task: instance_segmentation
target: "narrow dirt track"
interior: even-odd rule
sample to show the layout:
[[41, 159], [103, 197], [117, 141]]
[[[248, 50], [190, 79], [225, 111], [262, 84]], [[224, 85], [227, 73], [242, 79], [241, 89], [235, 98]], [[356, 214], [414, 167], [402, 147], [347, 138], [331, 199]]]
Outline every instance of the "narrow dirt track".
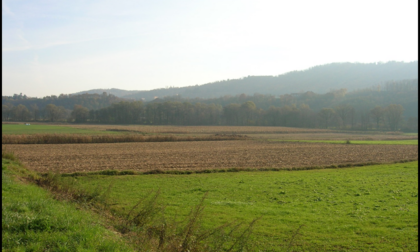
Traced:
[[94, 171], [113, 169], [118, 170], [128, 170], [145, 171], [155, 169], [186, 169], [190, 170], [199, 169], [230, 168], [234, 167], [243, 168], [251, 168], [274, 167], [278, 168], [324, 166], [335, 164], [352, 164], [372, 162], [377, 163], [388, 163], [401, 160], [418, 160], [418, 145], [370, 145], [336, 144], [304, 143], [290, 143], [258, 141], [210, 141], [208, 142], [161, 142], [139, 143], [89, 144], [74, 144], [14, 145], [10, 144], [2, 145], [3, 150], [13, 151], [27, 167], [39, 172], [53, 171], [63, 173]]

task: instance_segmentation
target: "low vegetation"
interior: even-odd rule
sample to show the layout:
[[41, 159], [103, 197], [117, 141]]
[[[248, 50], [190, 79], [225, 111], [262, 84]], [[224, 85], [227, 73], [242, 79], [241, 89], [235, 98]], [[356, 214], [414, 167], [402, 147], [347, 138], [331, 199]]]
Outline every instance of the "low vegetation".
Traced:
[[111, 143], [134, 142], [167, 142], [190, 141], [210, 141], [233, 140], [244, 140], [248, 137], [244, 135], [229, 135], [219, 134], [215, 135], [194, 137], [192, 136], [157, 135], [153, 136], [145, 136], [136, 134], [126, 135], [87, 135], [65, 134], [35, 134], [33, 135], [2, 135], [2, 144], [65, 144], [96, 143]]
[[377, 141], [369, 140], [347, 140], [343, 141], [337, 140], [273, 140], [276, 141], [297, 142], [318, 143], [322, 143], [341, 144], [345, 144], [374, 145], [418, 145], [418, 139], [414, 140], [381, 140]]
[[12, 123], [2, 123], [2, 135], [21, 135], [44, 134], [67, 134], [90, 135], [103, 135], [105, 134], [108, 135], [117, 133], [115, 132], [101, 130], [89, 129], [83, 129], [71, 127], [67, 125], [56, 125], [38, 124], [34, 124], [26, 125], [22, 123], [10, 124]]
[[[153, 192], [142, 198], [131, 209], [127, 214], [122, 214], [109, 210], [110, 202], [109, 195], [111, 187], [105, 189], [98, 187], [92, 190], [87, 190], [76, 185], [75, 181], [64, 180], [59, 174], [48, 174], [40, 176], [27, 170], [8, 158], [17, 159], [12, 153], [3, 152], [2, 165], [2, 251], [44, 251], [48, 250], [55, 251], [170, 251], [249, 251], [253, 246], [248, 242], [258, 217], [248, 224], [241, 222], [229, 222], [214, 228], [203, 228], [205, 194], [197, 205], [191, 208], [190, 212], [184, 219], [166, 219], [165, 214], [165, 207], [159, 199], [160, 191]], [[15, 170], [26, 170], [30, 176], [20, 174]], [[23, 179], [33, 184], [25, 184], [15, 180]], [[54, 194], [54, 199], [40, 186]], [[65, 202], [54, 200], [58, 199]]]
[[114, 211], [127, 215], [135, 205], [136, 199], [149, 195], [151, 191], [161, 187], [161, 199], [166, 205], [166, 218], [188, 216], [188, 209], [199, 203], [199, 199], [203, 194], [208, 193], [204, 205], [208, 215], [203, 221], [203, 227], [213, 228], [235, 219], [248, 223], [258, 216], [263, 216], [254, 227], [254, 235], [248, 239], [261, 251], [418, 251], [418, 162], [377, 165], [339, 169], [325, 169], [298, 171], [239, 172], [190, 174], [186, 175], [154, 174], [146, 176], [109, 176], [93, 175], [65, 179], [76, 180], [79, 185], [87, 189], [91, 189], [101, 186], [114, 185], [109, 195]]
[[32, 184], [27, 184], [20, 181], [22, 178], [21, 172], [23, 168], [13, 160], [16, 160], [11, 153], [7, 154], [3, 153], [2, 158], [2, 251], [135, 251], [132, 247], [123, 242], [120, 237], [110, 230], [104, 228], [102, 220], [90, 212], [86, 209], [78, 209], [78, 206], [68, 202], [59, 202], [51, 198], [50, 194], [46, 191]]

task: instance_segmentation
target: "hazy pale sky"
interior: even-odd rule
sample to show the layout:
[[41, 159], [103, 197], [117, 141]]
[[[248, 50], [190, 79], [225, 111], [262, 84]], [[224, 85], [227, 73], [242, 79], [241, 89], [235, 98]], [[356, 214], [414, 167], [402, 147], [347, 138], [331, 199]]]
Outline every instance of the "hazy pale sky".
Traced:
[[86, 0], [57, 1], [51, 0], [2, 0], [2, 95], [25, 94], [31, 97], [65, 94], [100, 88], [116, 88], [128, 90], [145, 90], [173, 86], [177, 87], [208, 83], [219, 80], [240, 78], [250, 75], [276, 75], [295, 70], [302, 70], [313, 66], [337, 62], [360, 62], [365, 63], [393, 61], [418, 61], [418, 0], [350, 0], [301, 0], [287, 1], [271, 0], [159, 0], [155, 1], [133, 0]]

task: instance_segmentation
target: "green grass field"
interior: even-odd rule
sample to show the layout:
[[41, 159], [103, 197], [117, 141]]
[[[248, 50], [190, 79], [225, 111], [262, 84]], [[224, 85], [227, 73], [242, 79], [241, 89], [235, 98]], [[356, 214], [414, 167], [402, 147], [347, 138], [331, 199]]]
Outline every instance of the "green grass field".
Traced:
[[416, 162], [348, 168], [299, 171], [218, 173], [182, 175], [138, 175], [116, 176], [85, 176], [75, 178], [81, 186], [90, 189], [112, 185], [110, 197], [116, 212], [127, 213], [139, 199], [148, 195], [154, 190], [161, 190], [161, 199], [166, 206], [166, 216], [186, 215], [193, 206], [197, 204], [206, 191], [209, 195], [205, 201], [204, 227], [212, 227], [236, 220], [248, 223], [256, 217], [263, 216], [256, 224], [252, 241], [261, 251], [287, 251], [290, 245], [296, 251], [418, 251], [418, 162]]
[[87, 210], [81, 209], [77, 209], [75, 204], [57, 201], [52, 198], [51, 194], [41, 188], [34, 185], [24, 183], [16, 179], [16, 170], [22, 170], [16, 163], [2, 158], [2, 251], [135, 251], [112, 232], [101, 225], [102, 221], [96, 216]]
[[[364, 144], [379, 145], [383, 144], [388, 145], [418, 145], [418, 140], [381, 140], [377, 141], [371, 140], [350, 140], [350, 144]], [[298, 142], [319, 143], [343, 144], [347, 144], [347, 140], [269, 140], [272, 141], [281, 141]]]
[[23, 124], [2, 124], [2, 134], [12, 134], [16, 135], [27, 134], [25, 135], [32, 134], [92, 134], [96, 135], [105, 134], [121, 134], [121, 132], [109, 131], [90, 130], [82, 129], [78, 129], [70, 127], [65, 126], [51, 125], [42, 125], [32, 124], [28, 126]]

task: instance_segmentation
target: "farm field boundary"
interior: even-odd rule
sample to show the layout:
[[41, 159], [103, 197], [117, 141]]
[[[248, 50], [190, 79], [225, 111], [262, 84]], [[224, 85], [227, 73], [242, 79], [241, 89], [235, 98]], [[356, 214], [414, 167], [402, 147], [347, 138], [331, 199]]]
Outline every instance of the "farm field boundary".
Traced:
[[268, 141], [275, 141], [294, 142], [298, 142], [317, 143], [321, 143], [342, 144], [358, 144], [362, 145], [366, 144], [373, 145], [383, 145], [381, 144], [388, 145], [418, 145], [418, 139], [414, 140], [377, 140], [379, 141], [371, 140], [344, 140], [346, 141], [338, 140], [275, 140], [271, 139]]
[[118, 132], [107, 131], [92, 129], [83, 129], [71, 127], [70, 125], [61, 125], [51, 124], [53, 125], [45, 124], [36, 124], [26, 125], [21, 123], [17, 124], [8, 124], [2, 123], [2, 135], [17, 135], [48, 134], [72, 134], [87, 135], [85, 134], [92, 135], [109, 135], [122, 134]]
[[75, 144], [106, 143], [113, 143], [136, 142], [166, 142], [189, 141], [211, 141], [234, 140], [245, 140], [249, 138], [245, 135], [229, 135], [219, 134], [207, 136], [183, 136], [165, 135], [145, 136], [136, 134], [124, 135], [88, 135], [66, 134], [35, 134], [31, 135], [2, 135], [2, 144]]
[[21, 165], [12, 152], [2, 152], [2, 251], [112, 251], [163, 251], [168, 252], [191, 251], [253, 251], [253, 245], [248, 242], [253, 228], [259, 217], [247, 224], [232, 221], [214, 228], [202, 228], [202, 219], [206, 217], [204, 213], [204, 202], [206, 195], [202, 196], [200, 202], [192, 208], [190, 214], [183, 220], [168, 220], [163, 217], [165, 208], [159, 198], [160, 194], [159, 190], [152, 193], [140, 199], [127, 215], [121, 216], [110, 209], [109, 194], [110, 190], [99, 187], [92, 190], [85, 190], [72, 181], [64, 180], [57, 174], [41, 177]]
[[[255, 172], [262, 171], [260, 172], [273, 171], [300, 171], [322, 169], [347, 168], [361, 167], [365, 166], [378, 165], [381, 163], [360, 163], [356, 164], [350, 164], [330, 165], [321, 167], [319, 166], [299, 167], [283, 168], [239, 168], [217, 169], [193, 170], [165, 170], [159, 169], [142, 172], [127, 170], [120, 171], [116, 170], [107, 170], [92, 172], [61, 173], [60, 175], [64, 177], [91, 176], [96, 175], [114, 176], [135, 175], [146, 175], [159, 174], [182, 175], [190, 174], [213, 173], [238, 172]], [[405, 160], [397, 161], [390, 163], [404, 163], [417, 161], [414, 159], [412, 160]], [[48, 176], [49, 173], [39, 173], [43, 176]]]

